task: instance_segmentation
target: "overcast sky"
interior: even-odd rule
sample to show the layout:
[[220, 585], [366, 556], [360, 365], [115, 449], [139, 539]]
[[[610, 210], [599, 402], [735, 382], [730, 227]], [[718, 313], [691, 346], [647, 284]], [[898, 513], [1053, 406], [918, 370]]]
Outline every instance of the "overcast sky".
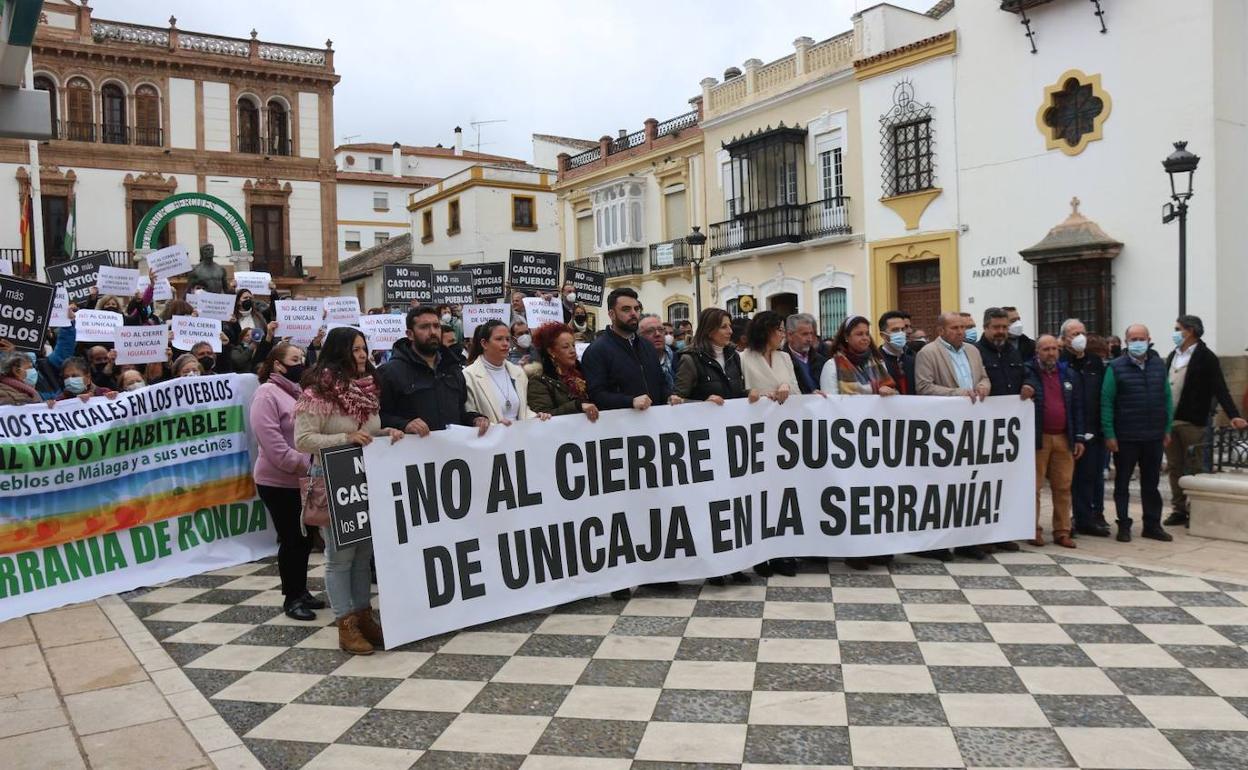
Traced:
[[[562, 0], [507, 1], [501, 0], [356, 0], [348, 4], [318, 0], [94, 0], [94, 17], [163, 26], [172, 12], [181, 29], [245, 38], [254, 26], [261, 40], [317, 47], [332, 38], [340, 81], [335, 94], [335, 141], [380, 141], [422, 145], [453, 144], [453, 127], [463, 126], [467, 148], [477, 147], [476, 121], [505, 120], [480, 126], [480, 151], [529, 159], [533, 132], [594, 139], [621, 129], [639, 130], [647, 116], [662, 120], [688, 111], [688, 99], [700, 93], [699, 81], [754, 57], [767, 62], [792, 53], [792, 40], [803, 35], [820, 40], [850, 29], [852, 12], [877, 4], [875, 0], [664, 0], [636, 3], [611, 3]], [[890, 0], [896, 5], [924, 11], [936, 0]]]

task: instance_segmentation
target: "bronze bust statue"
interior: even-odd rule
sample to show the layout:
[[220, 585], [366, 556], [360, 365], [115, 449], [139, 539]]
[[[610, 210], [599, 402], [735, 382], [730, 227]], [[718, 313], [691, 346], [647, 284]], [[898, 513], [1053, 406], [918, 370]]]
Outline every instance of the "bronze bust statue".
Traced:
[[191, 270], [189, 283], [202, 285], [205, 291], [216, 293], [225, 293], [226, 275], [225, 269], [214, 262], [214, 256], [215, 250], [212, 244], [205, 244], [200, 247], [200, 262]]

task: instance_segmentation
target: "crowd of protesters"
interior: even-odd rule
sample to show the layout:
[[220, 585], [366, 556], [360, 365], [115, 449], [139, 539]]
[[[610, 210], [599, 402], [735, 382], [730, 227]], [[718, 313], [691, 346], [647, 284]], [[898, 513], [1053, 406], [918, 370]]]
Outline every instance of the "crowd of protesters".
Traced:
[[[321, 476], [318, 453], [326, 447], [428, 435], [452, 425], [475, 427], [482, 435], [492, 426], [569, 416], [596, 421], [603, 410], [644, 410], [656, 405], [766, 399], [781, 405], [794, 394], [853, 396], [1019, 397], [1035, 403], [1036, 547], [1045, 544], [1039, 492], [1047, 482], [1052, 492], [1051, 538], [1056, 545], [1074, 549], [1076, 536], [1109, 536], [1104, 506], [1106, 470], [1116, 456], [1113, 496], [1119, 540], [1130, 541], [1129, 487], [1137, 469], [1143, 506], [1143, 537], [1170, 540], [1161, 520], [1160, 472], [1167, 461], [1174, 509], [1165, 525], [1184, 525], [1191, 515], [1178, 478], [1199, 471], [1199, 448], [1215, 407], [1221, 406], [1235, 429], [1248, 428], [1228, 390], [1216, 355], [1203, 343], [1203, 323], [1186, 314], [1175, 321], [1172, 352], [1163, 360], [1145, 326], [1132, 324], [1120, 339], [1092, 336], [1077, 318], [1031, 340], [1016, 307], [990, 307], [979, 321], [966, 313], [945, 312], [936, 319], [931, 339], [904, 310], [889, 310], [875, 320], [853, 314], [833, 329], [821, 329], [814, 316], [763, 310], [743, 319], [711, 306], [695, 320], [669, 323], [645, 310], [632, 288], [616, 288], [606, 298], [604, 329], [568, 284], [559, 293], [565, 322], [529, 327], [521, 292], [512, 293], [509, 317], [480, 324], [466, 340], [459, 306], [414, 306], [405, 310], [406, 335], [387, 350], [369, 350], [365, 335], [349, 325], [322, 332], [305, 348], [279, 336], [273, 304], [245, 289], [236, 291], [232, 318], [221, 323], [220, 348], [204, 340], [183, 351], [170, 347], [165, 362], [121, 366], [110, 343], [77, 343], [73, 315], [80, 309], [112, 310], [128, 325], [158, 324], [195, 312], [190, 296], [154, 304], [151, 282], [131, 298], [95, 293], [67, 311], [71, 325], [51, 330], [40, 352], [23, 352], [0, 340], [0, 405], [46, 404], [50, 408], [67, 399], [111, 398], [177, 377], [254, 372], [261, 382], [249, 414], [259, 447], [253, 476], [280, 538], [278, 561], [286, 614], [295, 620], [313, 620], [326, 603], [309, 593], [306, 574], [316, 532], [307, 519], [309, 480]], [[383, 642], [381, 627], [369, 607], [371, 543], [339, 548], [325, 535], [326, 588], [343, 651], [366, 655]], [[1018, 550], [1009, 542], [917, 554], [932, 559], [983, 558], [992, 550]], [[776, 559], [755, 566], [758, 575], [796, 574], [795, 559]], [[854, 570], [886, 563], [892, 556], [846, 559]], [[749, 581], [737, 572], [709, 582]]]

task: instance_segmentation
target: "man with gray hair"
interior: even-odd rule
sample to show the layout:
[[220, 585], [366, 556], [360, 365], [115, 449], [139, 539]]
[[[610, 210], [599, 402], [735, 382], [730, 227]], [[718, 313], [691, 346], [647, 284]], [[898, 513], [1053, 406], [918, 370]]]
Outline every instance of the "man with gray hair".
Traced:
[[675, 393], [676, 352], [667, 344], [665, 331], [662, 320], [656, 313], [643, 313], [640, 317], [640, 323], [638, 332], [642, 339], [650, 343], [656, 351], [669, 392]]
[[787, 317], [785, 322], [786, 340], [786, 348], [792, 360], [794, 369], [797, 376], [800, 391], [804, 394], [811, 394], [818, 389], [822, 370], [827, 360], [817, 349], [816, 319], [810, 313], [795, 313]]
[[1105, 374], [1105, 363], [1099, 356], [1086, 354], [1087, 338], [1085, 325], [1077, 318], [1068, 318], [1060, 326], [1061, 361], [1082, 385], [1083, 425], [1075, 427], [1083, 436], [1084, 454], [1076, 459], [1072, 488], [1074, 533], [1105, 538], [1111, 533], [1104, 515], [1104, 491], [1105, 443], [1101, 423], [1101, 389]]

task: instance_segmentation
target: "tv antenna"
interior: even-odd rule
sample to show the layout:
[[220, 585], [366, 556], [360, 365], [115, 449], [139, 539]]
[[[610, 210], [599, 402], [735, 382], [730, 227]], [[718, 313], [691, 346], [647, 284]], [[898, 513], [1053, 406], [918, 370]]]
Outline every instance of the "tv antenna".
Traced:
[[476, 131], [476, 152], [480, 153], [480, 149], [482, 145], [481, 140], [481, 126], [489, 124], [503, 123], [508, 121], [505, 119], [494, 119], [490, 120], [473, 121], [469, 125]]

